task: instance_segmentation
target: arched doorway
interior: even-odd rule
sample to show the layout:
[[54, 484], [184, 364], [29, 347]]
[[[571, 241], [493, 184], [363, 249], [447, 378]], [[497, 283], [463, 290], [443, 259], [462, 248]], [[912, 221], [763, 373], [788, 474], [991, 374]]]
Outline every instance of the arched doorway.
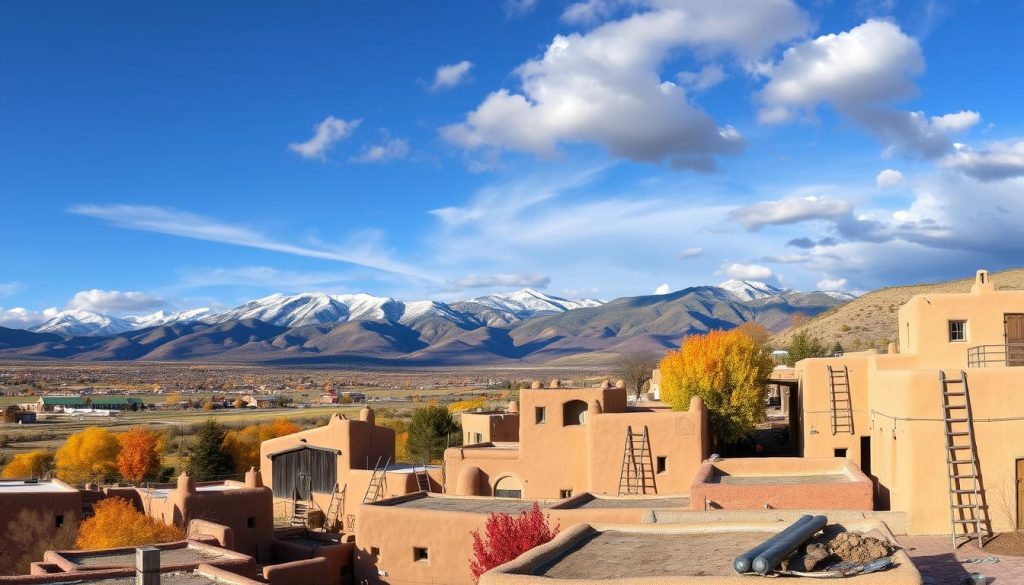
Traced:
[[522, 498], [523, 488], [521, 481], [517, 478], [513, 476], [504, 476], [497, 481], [495, 485], [494, 493], [496, 497], [513, 498]]

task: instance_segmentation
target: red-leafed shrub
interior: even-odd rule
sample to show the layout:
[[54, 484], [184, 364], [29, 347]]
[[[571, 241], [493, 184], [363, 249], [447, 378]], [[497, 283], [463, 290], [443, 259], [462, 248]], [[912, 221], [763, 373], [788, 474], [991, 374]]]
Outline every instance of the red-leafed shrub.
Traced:
[[542, 513], [540, 508], [535, 502], [531, 510], [522, 512], [517, 518], [505, 513], [493, 513], [488, 516], [482, 536], [479, 531], [472, 531], [473, 541], [473, 557], [470, 561], [470, 568], [475, 584], [482, 574], [493, 568], [515, 559], [526, 551], [550, 541], [558, 534], [558, 526], [550, 528], [548, 516]]

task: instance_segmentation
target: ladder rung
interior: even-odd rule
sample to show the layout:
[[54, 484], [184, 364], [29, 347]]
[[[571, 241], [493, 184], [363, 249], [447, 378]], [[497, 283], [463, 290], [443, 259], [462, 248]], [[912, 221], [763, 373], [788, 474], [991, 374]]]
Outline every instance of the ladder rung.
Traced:
[[975, 459], [961, 460], [951, 460], [947, 459], [947, 463], [952, 464], [964, 464], [975, 463]]
[[947, 446], [948, 451], [949, 450], [959, 450], [970, 449], [973, 447], [970, 445], [951, 445]]
[[956, 519], [952, 522], [958, 524], [977, 524], [981, 522], [981, 520], [979, 519]]
[[962, 419], [946, 419], [945, 422], [950, 423], [959, 423], [968, 422], [968, 419], [964, 418]]
[[950, 507], [957, 509], [962, 509], [977, 508], [979, 504], [955, 504]]
[[950, 409], [966, 409], [968, 405], [964, 404], [946, 404], [943, 408]]
[[973, 474], [954, 474], [949, 476], [952, 479], [963, 479], [967, 478], [976, 479], [976, 476]]
[[964, 431], [960, 431], [956, 432], [946, 432], [947, 437], [948, 436], [967, 436], [971, 433]]
[[943, 394], [946, 396], [965, 396], [965, 392], [945, 392], [944, 390]]

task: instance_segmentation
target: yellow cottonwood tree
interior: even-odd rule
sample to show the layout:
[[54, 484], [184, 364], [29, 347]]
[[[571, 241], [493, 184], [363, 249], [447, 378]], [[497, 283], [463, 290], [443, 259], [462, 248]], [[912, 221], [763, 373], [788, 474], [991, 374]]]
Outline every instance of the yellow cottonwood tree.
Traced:
[[262, 442], [270, 439], [298, 432], [299, 428], [295, 423], [283, 418], [279, 418], [268, 424], [259, 424], [251, 425], [241, 429], [227, 432], [222, 443], [222, 450], [230, 455], [238, 472], [245, 472], [251, 467], [259, 467], [260, 446]]
[[753, 433], [756, 424], [764, 420], [767, 381], [774, 367], [770, 354], [753, 339], [741, 330], [713, 331], [706, 334], [686, 336], [680, 349], [669, 353], [660, 363], [662, 399], [672, 405], [675, 410], [687, 410], [692, 397], [696, 395], [701, 397], [709, 411], [713, 433], [727, 443], [736, 441]]
[[175, 541], [184, 538], [184, 534], [178, 526], [167, 525], [140, 512], [126, 499], [114, 497], [105, 499], [95, 505], [94, 515], [81, 523], [75, 546], [82, 550], [91, 550], [132, 546]]
[[40, 478], [53, 466], [54, 456], [53, 452], [42, 450], [38, 450], [16, 455], [13, 458], [4, 468], [0, 476], [4, 478]]
[[70, 436], [65, 444], [56, 453], [56, 476], [69, 483], [79, 484], [91, 481], [101, 481], [115, 474], [117, 469], [117, 459], [121, 446], [116, 436], [108, 430], [98, 427], [90, 427]]

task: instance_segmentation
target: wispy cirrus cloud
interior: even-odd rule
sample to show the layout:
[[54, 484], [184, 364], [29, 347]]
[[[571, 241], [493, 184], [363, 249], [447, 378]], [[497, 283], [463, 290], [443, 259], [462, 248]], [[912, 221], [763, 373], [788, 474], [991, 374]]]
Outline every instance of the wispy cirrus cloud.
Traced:
[[450, 290], [457, 290], [487, 288], [506, 288], [515, 287], [546, 288], [552, 280], [548, 276], [541, 274], [505, 274], [483, 275], [472, 274], [448, 282], [446, 287]]
[[316, 246], [294, 244], [281, 241], [250, 228], [231, 224], [201, 215], [172, 208], [138, 205], [108, 205], [82, 204], [69, 208], [71, 213], [105, 221], [116, 227], [258, 249], [299, 256], [346, 263], [435, 282], [434, 277], [421, 269], [394, 259], [390, 255], [376, 249], [374, 238], [361, 238], [344, 246], [330, 246], [318, 242]]

